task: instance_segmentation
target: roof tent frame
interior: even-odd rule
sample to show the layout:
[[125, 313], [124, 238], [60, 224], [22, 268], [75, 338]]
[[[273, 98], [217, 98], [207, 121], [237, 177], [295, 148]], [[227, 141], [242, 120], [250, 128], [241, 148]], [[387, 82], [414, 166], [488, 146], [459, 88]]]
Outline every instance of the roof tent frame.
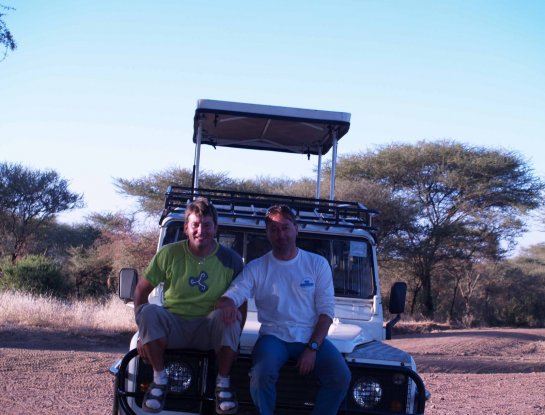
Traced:
[[294, 153], [318, 156], [318, 162], [316, 186], [316, 198], [320, 199], [320, 187], [322, 168], [322, 158], [332, 148], [330, 187], [330, 200], [334, 200], [337, 151], [338, 141], [348, 132], [350, 125], [350, 113], [285, 107], [212, 100], [199, 100], [195, 111], [193, 140], [195, 144], [195, 155], [193, 171], [193, 188], [198, 190], [199, 184], [201, 145], [206, 144], [211, 145], [215, 148], [219, 146], [269, 151]]

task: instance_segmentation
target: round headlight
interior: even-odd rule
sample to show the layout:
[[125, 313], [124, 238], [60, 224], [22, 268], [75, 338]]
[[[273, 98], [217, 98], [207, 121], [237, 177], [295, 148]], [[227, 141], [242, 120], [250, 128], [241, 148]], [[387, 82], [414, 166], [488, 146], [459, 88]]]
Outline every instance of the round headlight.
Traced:
[[193, 378], [191, 368], [186, 364], [182, 362], [171, 362], [164, 368], [167, 374], [169, 379], [169, 391], [176, 393], [181, 393], [186, 391], [191, 385]]
[[353, 399], [360, 407], [365, 408], [372, 408], [379, 404], [382, 398], [383, 391], [380, 383], [375, 379], [371, 377], [360, 377], [354, 384], [352, 390]]

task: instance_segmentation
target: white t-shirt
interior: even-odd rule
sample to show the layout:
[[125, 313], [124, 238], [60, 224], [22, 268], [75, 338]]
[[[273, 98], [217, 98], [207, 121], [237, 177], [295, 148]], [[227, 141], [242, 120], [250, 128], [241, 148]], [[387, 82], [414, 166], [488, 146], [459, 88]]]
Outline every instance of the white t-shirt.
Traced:
[[272, 251], [257, 259], [250, 262], [233, 282], [230, 287], [224, 295], [232, 299], [238, 308], [246, 299], [254, 297], [257, 309], [258, 320], [261, 324], [260, 334], [270, 334], [288, 342], [308, 342], [320, 315], [324, 314], [334, 319], [334, 290], [331, 269], [326, 259], [319, 255], [299, 249], [296, 257], [287, 261], [278, 259], [273, 256]]

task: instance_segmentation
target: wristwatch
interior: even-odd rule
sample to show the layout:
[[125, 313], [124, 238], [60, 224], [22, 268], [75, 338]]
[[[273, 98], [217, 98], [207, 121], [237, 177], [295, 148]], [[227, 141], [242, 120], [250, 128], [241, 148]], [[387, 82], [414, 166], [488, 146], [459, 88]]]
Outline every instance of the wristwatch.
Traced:
[[308, 348], [312, 350], [317, 352], [318, 351], [320, 346], [318, 342], [314, 340], [311, 340], [307, 345]]

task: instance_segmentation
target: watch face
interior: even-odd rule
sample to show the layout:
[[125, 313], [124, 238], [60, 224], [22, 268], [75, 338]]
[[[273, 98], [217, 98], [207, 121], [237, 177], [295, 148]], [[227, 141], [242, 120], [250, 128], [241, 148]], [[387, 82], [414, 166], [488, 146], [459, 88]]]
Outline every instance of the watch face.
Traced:
[[312, 341], [310, 344], [310, 348], [313, 350], [317, 351], [319, 347], [318, 343], [316, 341]]

